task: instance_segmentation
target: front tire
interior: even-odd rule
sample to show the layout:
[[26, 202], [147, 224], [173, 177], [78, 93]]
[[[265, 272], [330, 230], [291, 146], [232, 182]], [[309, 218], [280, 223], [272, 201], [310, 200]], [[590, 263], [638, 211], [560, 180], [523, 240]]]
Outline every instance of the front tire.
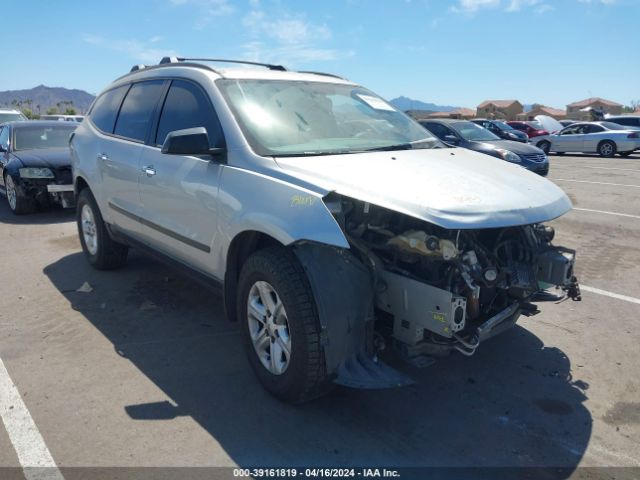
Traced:
[[36, 205], [34, 200], [25, 196], [16, 186], [11, 174], [5, 174], [5, 188], [7, 201], [11, 210], [15, 215], [19, 215], [31, 213], [35, 211]]
[[249, 257], [243, 266], [240, 274], [237, 306], [249, 362], [262, 385], [277, 398], [292, 403], [308, 401], [325, 393], [330, 387], [325, 369], [324, 355], [320, 340], [320, 324], [314, 299], [307, 276], [293, 253], [282, 247], [276, 247], [258, 251]]
[[542, 141], [538, 143], [537, 144], [536, 146], [542, 150], [543, 150], [544, 153], [548, 155], [550, 151], [550, 146], [551, 146], [550, 142], [546, 141]]
[[600, 156], [607, 158], [613, 157], [616, 153], [616, 146], [614, 142], [607, 140], [601, 142], [598, 146], [597, 151]]
[[76, 216], [79, 235], [82, 248], [90, 264], [95, 268], [101, 270], [108, 270], [118, 268], [126, 263], [128, 252], [128, 247], [113, 240], [108, 232], [96, 201], [89, 189], [85, 188], [78, 194]]

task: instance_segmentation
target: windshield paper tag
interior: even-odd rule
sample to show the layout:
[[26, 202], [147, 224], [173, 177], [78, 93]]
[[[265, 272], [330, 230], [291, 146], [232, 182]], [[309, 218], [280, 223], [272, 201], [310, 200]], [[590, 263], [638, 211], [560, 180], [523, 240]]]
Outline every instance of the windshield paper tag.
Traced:
[[395, 111], [393, 107], [389, 105], [381, 99], [376, 97], [367, 95], [357, 94], [358, 97], [369, 106], [374, 109], [378, 110]]

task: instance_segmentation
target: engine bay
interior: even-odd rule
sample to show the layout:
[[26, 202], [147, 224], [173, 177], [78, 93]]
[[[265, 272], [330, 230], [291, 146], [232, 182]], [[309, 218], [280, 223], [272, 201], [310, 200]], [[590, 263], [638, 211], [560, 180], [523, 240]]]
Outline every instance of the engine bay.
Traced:
[[[407, 356], [448, 354], [452, 349], [471, 356], [482, 341], [513, 325], [520, 315], [534, 315], [539, 311], [533, 302], [565, 299], [580, 300], [579, 286], [573, 272], [575, 250], [552, 245], [555, 231], [549, 226], [537, 224], [497, 228], [449, 230], [427, 222], [362, 201], [334, 195], [324, 200], [343, 230], [354, 252], [371, 269], [375, 292], [376, 333], [389, 340]], [[556, 287], [559, 295], [545, 290]]]

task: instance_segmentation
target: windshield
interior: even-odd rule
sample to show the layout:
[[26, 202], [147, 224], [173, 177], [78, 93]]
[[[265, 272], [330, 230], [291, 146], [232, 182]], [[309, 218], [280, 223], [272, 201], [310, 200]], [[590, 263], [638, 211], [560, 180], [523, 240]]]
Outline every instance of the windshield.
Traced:
[[2, 123], [12, 121], [23, 121], [28, 119], [23, 115], [24, 114], [19, 113], [0, 113], [0, 123]]
[[504, 130], [514, 130], [514, 128], [507, 124], [501, 121], [495, 121], [493, 122], [499, 129]]
[[485, 141], [500, 140], [500, 138], [486, 129], [472, 122], [458, 122], [451, 125], [466, 141]]
[[14, 144], [13, 151], [36, 149], [51, 148], [68, 147], [69, 137], [76, 127], [72, 125], [63, 125], [59, 126], [23, 126], [18, 128], [14, 128]]
[[371, 92], [359, 86], [319, 82], [243, 79], [220, 79], [217, 83], [252, 148], [260, 156], [297, 156], [339, 153], [355, 153], [365, 151], [440, 147], [439, 141], [417, 123]]

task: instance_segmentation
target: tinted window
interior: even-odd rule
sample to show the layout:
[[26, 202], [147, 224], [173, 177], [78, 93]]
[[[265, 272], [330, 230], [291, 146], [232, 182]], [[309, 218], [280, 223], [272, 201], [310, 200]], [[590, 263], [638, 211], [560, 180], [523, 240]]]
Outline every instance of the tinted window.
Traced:
[[0, 127], [0, 145], [1, 145], [6, 149], [8, 149], [9, 139], [9, 128], [7, 127]]
[[23, 121], [28, 119], [22, 114], [20, 113], [0, 113], [0, 123], [12, 121]]
[[220, 147], [225, 145], [219, 121], [205, 93], [193, 83], [181, 80], [174, 80], [169, 90], [162, 110], [155, 141], [157, 145], [163, 144], [168, 133], [173, 131], [196, 127], [206, 127], [211, 147]]
[[152, 120], [153, 113], [162, 91], [164, 80], [154, 80], [134, 84], [129, 91], [126, 96], [117, 119], [114, 134], [134, 140], [144, 141], [146, 137], [149, 126]]
[[436, 123], [426, 122], [421, 124], [436, 136], [442, 140], [444, 140], [446, 135], [453, 134], [448, 128], [443, 125]]
[[588, 125], [584, 127], [583, 132], [586, 133], [597, 133], [602, 132], [606, 129], [598, 125]]
[[97, 128], [106, 133], [113, 133], [113, 129], [120, 105], [125, 94], [129, 86], [125, 85], [106, 92], [98, 98], [93, 106], [90, 114], [90, 118]]

